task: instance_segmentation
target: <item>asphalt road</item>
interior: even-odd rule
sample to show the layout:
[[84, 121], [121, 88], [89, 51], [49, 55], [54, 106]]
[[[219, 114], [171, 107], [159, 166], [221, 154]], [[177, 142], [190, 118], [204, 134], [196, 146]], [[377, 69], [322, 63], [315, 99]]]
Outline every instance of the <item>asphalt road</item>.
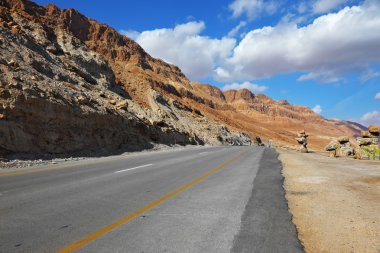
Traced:
[[274, 150], [256, 147], [193, 147], [177, 150], [152, 152], [88, 160], [20, 171], [0, 173], [0, 252], [173, 252], [303, 252], [297, 238], [295, 229], [288, 211], [282, 186], [281, 165]]

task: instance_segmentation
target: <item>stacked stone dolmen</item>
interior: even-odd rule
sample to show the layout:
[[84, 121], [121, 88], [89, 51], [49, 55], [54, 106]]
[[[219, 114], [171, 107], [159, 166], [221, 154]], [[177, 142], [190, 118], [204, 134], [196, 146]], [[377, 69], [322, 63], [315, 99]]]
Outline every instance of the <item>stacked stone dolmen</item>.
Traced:
[[380, 160], [379, 147], [379, 143], [380, 127], [372, 125], [368, 127], [368, 131], [362, 131], [361, 133], [361, 137], [357, 137], [357, 142], [359, 146], [355, 156], [357, 159], [368, 160]]
[[351, 156], [355, 154], [353, 147], [352, 147], [348, 136], [342, 136], [335, 140], [331, 141], [325, 148], [325, 150], [330, 152], [330, 157], [345, 156]]
[[301, 145], [299, 149], [300, 152], [304, 153], [308, 153], [308, 151], [307, 144], [308, 146], [307, 138], [308, 136], [304, 130], [302, 131], [300, 131], [297, 135], [296, 141]]

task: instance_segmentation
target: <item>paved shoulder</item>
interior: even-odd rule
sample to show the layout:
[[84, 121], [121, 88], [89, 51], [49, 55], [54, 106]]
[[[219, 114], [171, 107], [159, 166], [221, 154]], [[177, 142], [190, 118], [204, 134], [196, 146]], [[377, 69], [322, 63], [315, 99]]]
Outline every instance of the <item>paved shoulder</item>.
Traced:
[[291, 216], [288, 210], [288, 206], [285, 197], [283, 186], [283, 177], [281, 173], [282, 166], [278, 158], [278, 153], [273, 149], [266, 149], [261, 160], [259, 170], [253, 183], [254, 184], [251, 196], [247, 204], [241, 220], [241, 227], [239, 233], [235, 236], [233, 246], [230, 252], [271, 252], [292, 253], [303, 252], [302, 246], [298, 240], [295, 227], [291, 220]]

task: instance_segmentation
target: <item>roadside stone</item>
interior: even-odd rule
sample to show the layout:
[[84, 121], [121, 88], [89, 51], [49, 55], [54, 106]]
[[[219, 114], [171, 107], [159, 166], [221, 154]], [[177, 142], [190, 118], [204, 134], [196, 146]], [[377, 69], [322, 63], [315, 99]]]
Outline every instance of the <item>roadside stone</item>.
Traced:
[[368, 131], [361, 131], [361, 136], [365, 138], [368, 138], [372, 137], [371, 133]]
[[350, 156], [354, 155], [354, 149], [350, 146], [346, 147], [341, 147], [340, 150], [341, 155], [346, 156]]
[[338, 142], [341, 144], [343, 144], [349, 142], [349, 137], [347, 136], [342, 136], [338, 138]]
[[380, 132], [380, 128], [379, 126], [371, 125], [368, 127], [368, 131], [372, 134], [376, 134], [376, 136], [378, 136]]
[[331, 141], [330, 143], [326, 145], [325, 150], [328, 151], [334, 151], [338, 149], [339, 148], [339, 144], [335, 141]]
[[359, 137], [358, 139], [357, 137], [357, 142], [359, 146], [363, 146], [372, 144], [372, 139], [370, 138], [365, 138]]
[[302, 153], [308, 153], [308, 151], [307, 144], [308, 146], [307, 138], [308, 136], [304, 130], [297, 133], [297, 137], [296, 140], [301, 146], [299, 147], [299, 151]]

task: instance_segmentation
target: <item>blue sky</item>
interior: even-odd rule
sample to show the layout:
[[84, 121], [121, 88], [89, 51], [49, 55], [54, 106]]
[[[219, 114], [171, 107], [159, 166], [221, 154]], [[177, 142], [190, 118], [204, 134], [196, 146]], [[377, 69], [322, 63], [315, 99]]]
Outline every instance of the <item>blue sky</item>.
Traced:
[[88, 1], [38, 0], [37, 3], [44, 5], [51, 2], [62, 8], [75, 8], [87, 16], [107, 24], [136, 41], [151, 55], [179, 66], [191, 80], [210, 83], [223, 89], [236, 88], [248, 88], [255, 93], [263, 93], [275, 99], [286, 99], [291, 103], [308, 106], [325, 117], [357, 121], [366, 125], [373, 124], [380, 124], [380, 2], [375, 0], [240, 0], [180, 1], [176, 0], [150, 1], [145, 0], [135, 1], [92, 1], [89, 5]]

